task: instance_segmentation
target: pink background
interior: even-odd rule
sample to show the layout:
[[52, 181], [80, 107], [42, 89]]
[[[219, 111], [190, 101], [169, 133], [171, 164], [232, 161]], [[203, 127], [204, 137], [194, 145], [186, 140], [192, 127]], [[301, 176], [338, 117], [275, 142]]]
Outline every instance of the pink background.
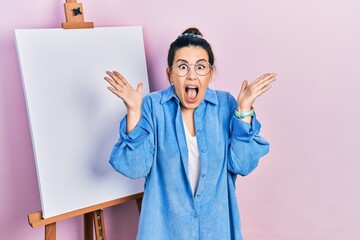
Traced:
[[[84, 0], [85, 20], [94, 22], [96, 26], [114, 26], [141, 25], [143, 29], [151, 90], [157, 90], [168, 86], [165, 74], [167, 52], [169, 45], [181, 31], [190, 26], [197, 26], [212, 45], [215, 53], [217, 73], [211, 87], [226, 90], [236, 95], [243, 79], [253, 80], [264, 72], [278, 72], [278, 80], [270, 91], [256, 102], [255, 108], [263, 126], [262, 135], [271, 142], [270, 154], [263, 158], [258, 168], [248, 177], [238, 179], [237, 195], [240, 208], [244, 238], [250, 240], [320, 240], [353, 240], [360, 239], [360, 173], [359, 121], [360, 55], [360, 2], [356, 0], [291, 0], [213, 1], [167, 1], [163, 0], [143, 1], [123, 1], [119, 0], [95, 1]], [[30, 134], [14, 40], [14, 28], [58, 28], [64, 20], [63, 1], [3, 1], [0, 11], [0, 111], [0, 233], [7, 239], [43, 239], [44, 227], [33, 229], [27, 223], [27, 214], [41, 209]], [[123, 205], [104, 210], [108, 239], [135, 239], [138, 217], [134, 201]], [[82, 221], [80, 217], [58, 223], [58, 239], [83, 239]]]

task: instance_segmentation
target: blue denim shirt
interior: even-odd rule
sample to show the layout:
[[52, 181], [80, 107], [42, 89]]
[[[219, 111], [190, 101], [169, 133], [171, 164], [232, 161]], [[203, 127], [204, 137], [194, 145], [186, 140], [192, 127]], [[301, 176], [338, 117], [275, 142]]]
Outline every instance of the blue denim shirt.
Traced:
[[235, 181], [238, 174], [244, 176], [250, 173], [258, 164], [259, 159], [269, 151], [269, 143], [259, 135], [261, 125], [254, 115], [251, 125], [236, 118], [234, 112], [237, 106], [237, 102], [232, 95], [226, 92], [207, 89], [206, 95], [203, 101], [196, 109], [194, 115], [194, 121], [201, 162], [201, 173], [196, 193], [193, 196], [188, 175], [188, 153], [179, 99], [177, 97], [173, 88], [170, 87], [164, 90], [152, 93], [144, 97], [143, 102], [141, 119], [134, 130], [126, 135], [126, 117], [120, 122], [120, 137], [111, 154], [110, 163], [114, 169], [126, 176], [133, 178], [145, 177], [145, 184], [137, 238], [139, 240], [241, 240], [240, 220], [235, 192]]

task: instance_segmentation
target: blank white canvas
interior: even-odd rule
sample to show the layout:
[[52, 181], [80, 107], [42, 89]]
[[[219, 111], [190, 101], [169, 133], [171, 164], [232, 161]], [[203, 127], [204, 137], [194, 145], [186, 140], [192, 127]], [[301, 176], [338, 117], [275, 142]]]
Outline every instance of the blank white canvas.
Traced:
[[143, 39], [141, 27], [114, 27], [87, 29], [66, 30], [62, 29], [29, 29], [15, 30], [15, 35], [31, 132], [43, 213], [43, 217], [46, 218], [141, 192], [143, 191], [143, 179], [132, 180], [123, 176], [112, 169], [108, 162], [111, 151], [119, 136], [118, 131], [120, 121], [126, 113], [126, 108], [120, 99], [107, 90], [108, 85], [104, 80], [106, 70], [119, 70], [134, 87], [142, 81], [144, 87], [143, 94], [149, 93], [149, 88]]

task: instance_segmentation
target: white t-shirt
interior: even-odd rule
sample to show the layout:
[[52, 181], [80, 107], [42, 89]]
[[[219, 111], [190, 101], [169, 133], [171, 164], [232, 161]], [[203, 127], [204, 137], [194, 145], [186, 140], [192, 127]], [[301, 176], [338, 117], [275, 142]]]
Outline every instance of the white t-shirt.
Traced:
[[184, 122], [184, 127], [185, 131], [186, 139], [188, 150], [188, 164], [189, 170], [188, 168], [190, 184], [191, 186], [193, 195], [195, 194], [197, 187], [199, 179], [200, 173], [200, 158], [197, 140], [197, 136], [191, 136], [191, 135]]

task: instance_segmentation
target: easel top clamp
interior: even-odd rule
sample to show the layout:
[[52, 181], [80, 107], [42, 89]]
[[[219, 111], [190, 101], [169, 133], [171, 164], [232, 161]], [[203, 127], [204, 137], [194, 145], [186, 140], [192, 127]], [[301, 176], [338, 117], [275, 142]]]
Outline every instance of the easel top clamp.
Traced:
[[67, 29], [71, 29], [90, 28], [94, 28], [94, 23], [92, 22], [84, 22], [84, 15], [83, 10], [82, 3], [77, 3], [77, 0], [66, 0], [66, 3], [64, 3], [64, 6], [66, 21], [65, 23], [62, 23], [62, 28]]

